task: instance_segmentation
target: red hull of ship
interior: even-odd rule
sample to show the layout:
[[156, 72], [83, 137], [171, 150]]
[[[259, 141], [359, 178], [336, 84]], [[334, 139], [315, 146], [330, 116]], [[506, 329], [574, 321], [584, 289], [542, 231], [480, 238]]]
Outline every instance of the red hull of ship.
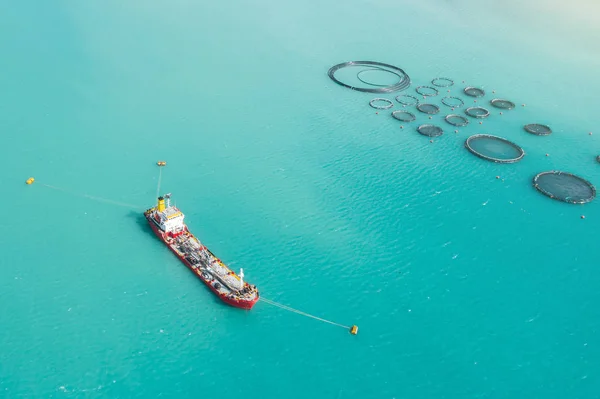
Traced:
[[156, 235], [194, 274], [216, 295], [224, 302], [234, 307], [242, 309], [250, 310], [259, 299], [258, 295], [254, 300], [250, 301], [237, 300], [229, 298], [229, 297], [221, 294], [208, 282], [204, 280], [186, 259], [178, 254], [165, 240], [163, 234], [153, 222], [147, 218], [148, 223]]

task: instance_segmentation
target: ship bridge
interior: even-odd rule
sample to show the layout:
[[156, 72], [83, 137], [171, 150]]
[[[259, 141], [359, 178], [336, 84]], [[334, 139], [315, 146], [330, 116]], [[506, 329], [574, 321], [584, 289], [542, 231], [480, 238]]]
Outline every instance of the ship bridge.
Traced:
[[173, 206], [171, 206], [158, 213], [160, 220], [160, 226], [163, 231], [168, 232], [178, 232], [184, 228], [184, 214], [180, 210]]

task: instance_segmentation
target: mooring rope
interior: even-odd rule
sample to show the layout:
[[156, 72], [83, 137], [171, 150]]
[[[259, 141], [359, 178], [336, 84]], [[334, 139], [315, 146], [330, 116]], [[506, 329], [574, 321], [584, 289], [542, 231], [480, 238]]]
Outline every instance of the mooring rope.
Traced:
[[115, 205], [134, 209], [139, 210], [143, 209], [143, 207], [138, 206], [122, 202], [112, 200], [104, 198], [76, 192], [59, 187], [43, 183], [40, 183], [40, 185], [48, 188], [67, 193], [77, 196], [86, 198], [101, 202], [109, 203]]
[[327, 323], [347, 329], [351, 328], [350, 327], [328, 320], [312, 315], [290, 307], [273, 301], [262, 297], [259, 299], [268, 304], [281, 308], [281, 309], [296, 313], [311, 318]]
[[156, 197], [157, 199], [160, 194], [160, 190], [162, 174], [162, 167], [159, 167], [159, 174], [157, 188]]

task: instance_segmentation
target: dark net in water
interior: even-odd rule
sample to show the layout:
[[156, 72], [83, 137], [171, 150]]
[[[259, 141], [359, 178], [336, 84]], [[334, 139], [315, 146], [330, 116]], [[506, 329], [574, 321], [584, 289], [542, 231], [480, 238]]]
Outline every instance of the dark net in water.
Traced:
[[519, 161], [524, 157], [525, 153], [523, 149], [518, 145], [503, 138], [491, 135], [482, 134], [478, 134], [469, 137], [465, 142], [465, 147], [473, 154], [483, 159], [498, 163], [514, 163]]
[[548, 171], [540, 173], [533, 178], [533, 185], [537, 190], [550, 198], [573, 204], [581, 204], [590, 202], [596, 197], [596, 188], [588, 181], [571, 173], [559, 171]]
[[432, 114], [436, 114], [439, 112], [439, 108], [437, 105], [433, 104], [426, 103], [424, 104], [420, 104], [416, 107], [420, 112], [432, 115]]
[[464, 89], [464, 93], [469, 96], [474, 97], [482, 97], [485, 95], [485, 91], [483, 89], [474, 87], [467, 87]]
[[393, 113], [392, 111], [392, 116], [396, 119], [405, 122], [410, 122], [415, 120], [416, 119], [415, 115], [409, 112], [405, 111], [394, 111]]
[[465, 110], [465, 113], [469, 116], [476, 118], [482, 119], [483, 118], [487, 118], [490, 114], [489, 110], [486, 109], [482, 107], [470, 107]]
[[441, 136], [443, 133], [443, 129], [437, 126], [429, 124], [425, 124], [420, 126], [417, 128], [418, 133], [430, 137], [434, 137]]
[[408, 106], [412, 105], [416, 105], [419, 103], [419, 99], [417, 97], [410, 95], [400, 95], [395, 97], [396, 101], [401, 104], [404, 105]]
[[446, 122], [447, 122], [452, 125], [457, 126], [465, 126], [469, 124], [469, 120], [466, 118], [460, 115], [454, 114], [450, 114], [445, 117]]
[[551, 128], [549, 126], [541, 124], [528, 124], [524, 126], [525, 131], [527, 131], [527, 132], [535, 135], [542, 136], [550, 135], [552, 132]]
[[512, 102], [508, 100], [500, 99], [491, 99], [490, 104], [496, 108], [508, 110], [513, 109], [515, 108], [515, 104]]
[[454, 81], [453, 80], [448, 78], [439, 77], [432, 80], [432, 85], [439, 87], [449, 87], [454, 85]]

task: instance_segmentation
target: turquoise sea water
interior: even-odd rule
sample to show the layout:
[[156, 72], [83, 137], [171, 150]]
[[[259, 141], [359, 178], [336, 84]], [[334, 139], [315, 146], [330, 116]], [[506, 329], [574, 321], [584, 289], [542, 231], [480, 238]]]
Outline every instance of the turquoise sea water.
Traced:
[[[560, 3], [507, 1], [483, 6], [474, 0], [305, 2], [79, 1], [0, 1], [0, 49], [4, 66], [0, 75], [1, 193], [5, 197], [0, 234], [0, 397], [13, 398], [494, 398], [596, 398], [600, 390], [600, 304], [597, 236], [600, 200], [581, 206], [552, 201], [531, 188], [531, 177], [547, 169], [568, 170], [600, 186], [598, 100], [600, 90], [597, 15], [591, 2]], [[377, 114], [367, 103], [377, 95], [354, 92], [333, 83], [326, 74], [330, 66], [348, 60], [375, 60], [402, 67], [414, 81], [406, 93], [440, 75], [455, 79], [452, 94], [459, 95], [465, 84], [479, 86], [518, 103], [517, 109], [453, 131], [440, 114], [432, 117], [446, 132], [432, 143], [413, 129], [429, 119], [423, 114], [403, 129], [385, 110]], [[232, 268], [243, 267], [248, 281], [259, 286], [262, 296], [347, 325], [358, 324], [359, 335], [258, 302], [250, 313], [222, 305], [151, 233], [139, 213], [155, 202], [159, 159], [166, 159], [161, 191], [172, 193], [193, 232]], [[490, 133], [516, 141], [528, 153], [520, 163], [508, 165], [491, 164], [468, 153], [463, 144], [469, 134]], [[521, 130], [525, 123], [548, 123], [555, 132], [539, 138]], [[104, 197], [133, 208], [80, 195]], [[31, 175], [37, 180], [31, 187], [23, 183]]]

